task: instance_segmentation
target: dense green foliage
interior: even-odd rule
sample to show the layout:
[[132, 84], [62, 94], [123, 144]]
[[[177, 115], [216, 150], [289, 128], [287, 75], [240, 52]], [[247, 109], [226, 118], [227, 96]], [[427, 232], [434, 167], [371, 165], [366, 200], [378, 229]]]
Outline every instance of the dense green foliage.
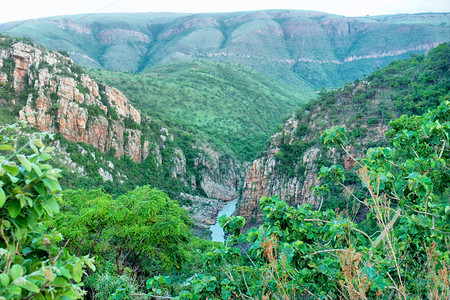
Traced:
[[[445, 99], [449, 100], [450, 82], [449, 68], [450, 64], [450, 45], [446, 43], [440, 45], [431, 51], [426, 55], [417, 55], [405, 60], [393, 61], [388, 66], [377, 71], [367, 77], [372, 89], [376, 90], [381, 89], [387, 90], [384, 97], [392, 99], [396, 111], [400, 114], [422, 114], [436, 107]], [[366, 99], [369, 98], [367, 93], [356, 95], [356, 98]], [[380, 117], [385, 112], [379, 112]]]
[[246, 161], [250, 160], [262, 150], [268, 137], [273, 133], [283, 117], [294, 111], [312, 95], [311, 91], [305, 90], [301, 93], [292, 87], [284, 85], [245, 67], [219, 63], [195, 61], [190, 63], [183, 63], [152, 68], [141, 74], [123, 73], [107, 71], [91, 71], [92, 75], [109, 84], [118, 88], [132, 101], [134, 106], [142, 110], [151, 116], [157, 115], [172, 119], [178, 123], [194, 126], [203, 134], [203, 139], [213, 143], [223, 151], [235, 156], [241, 160]]
[[65, 248], [62, 235], [57, 231], [48, 229], [45, 222], [56, 216], [59, 212], [58, 195], [61, 189], [57, 179], [60, 172], [44, 162], [51, 158], [50, 153], [52, 149], [43, 145], [42, 140], [47, 134], [32, 135], [23, 146], [18, 139], [21, 134], [19, 125], [12, 125], [3, 127], [0, 131], [0, 217], [1, 221], [0, 230], [1, 235], [0, 246], [0, 299], [53, 299], [57, 298], [76, 299], [83, 295], [82, 284], [83, 269], [88, 265], [94, 270], [93, 260], [86, 256], [80, 257], [72, 256]]
[[[322, 299], [333, 298], [362, 299], [378, 297], [382, 299], [445, 299], [449, 297], [450, 263], [450, 203], [444, 192], [449, 189], [450, 137], [450, 101], [445, 101], [436, 109], [422, 116], [403, 117], [391, 123], [389, 147], [370, 148], [365, 158], [358, 161], [360, 181], [370, 195], [366, 200], [357, 199], [371, 211], [366, 217], [377, 225], [369, 232], [365, 232], [345, 216], [331, 211], [315, 211], [309, 204], [294, 208], [275, 197], [261, 199], [260, 203], [264, 216], [264, 224], [251, 230], [244, 235], [239, 231], [246, 223], [242, 217], [221, 218], [220, 223], [230, 235], [224, 248], [209, 252], [204, 257], [206, 267], [203, 274], [192, 281], [191, 289], [180, 293], [179, 299], [203, 299], [207, 297], [215, 299], [288, 299], [309, 298]], [[340, 127], [324, 132], [322, 139], [324, 144], [330, 147], [346, 146], [345, 128]], [[323, 170], [322, 175], [326, 185], [344, 181], [343, 167], [334, 166]], [[250, 248], [245, 252], [242, 243], [250, 243]]]
[[[68, 249], [79, 256], [88, 254], [94, 257], [97, 263], [98, 271], [90, 274], [85, 280], [89, 293], [98, 299], [108, 299], [109, 295], [116, 299], [132, 299], [131, 294], [147, 293], [147, 288], [143, 283], [149, 277], [162, 273], [171, 274], [171, 282], [180, 284], [184, 280], [202, 269], [201, 255], [204, 251], [210, 250], [214, 243], [208, 241], [204, 241], [192, 236], [190, 229], [193, 223], [185, 209], [179, 207], [178, 203], [170, 199], [161, 191], [144, 186], [117, 197], [113, 197], [99, 190], [67, 190], [63, 192], [61, 211], [53, 220], [52, 225], [69, 238]], [[177, 289], [172, 286], [171, 291]]]
[[117, 273], [121, 275], [126, 267], [137, 270], [145, 260], [158, 261], [160, 266], [165, 269], [178, 268], [185, 260], [187, 256], [184, 249], [190, 235], [189, 230], [192, 224], [188, 217], [187, 211], [179, 207], [177, 202], [169, 199], [163, 192], [146, 186], [137, 188], [115, 199], [99, 190], [66, 190], [63, 194], [63, 203], [60, 214], [54, 219], [55, 225], [62, 233], [70, 239], [69, 249], [78, 254], [89, 254], [105, 258], [114, 258]]

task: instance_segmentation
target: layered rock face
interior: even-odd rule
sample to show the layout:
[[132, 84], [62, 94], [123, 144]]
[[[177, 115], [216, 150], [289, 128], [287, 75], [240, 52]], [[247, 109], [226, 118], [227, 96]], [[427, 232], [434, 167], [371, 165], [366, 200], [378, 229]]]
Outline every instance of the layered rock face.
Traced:
[[[126, 127], [124, 120], [128, 119], [139, 125], [141, 121], [141, 115], [121, 92], [114, 88], [106, 86], [104, 91], [100, 92], [98, 84], [86, 74], [72, 72], [73, 63], [70, 59], [58, 53], [44, 51], [31, 45], [20, 42], [12, 45], [9, 49], [1, 50], [0, 55], [2, 59], [13, 59], [15, 65], [13, 73], [13, 85], [16, 92], [27, 92], [26, 102], [19, 113], [21, 119], [42, 131], [48, 131], [60, 133], [69, 141], [86, 143], [105, 153], [114, 147], [117, 158], [125, 155], [130, 156], [134, 161], [139, 162], [144, 158], [143, 153], [148, 152], [141, 140], [141, 131]], [[111, 120], [109, 112], [112, 108], [118, 116]]]
[[228, 157], [222, 156], [211, 148], [204, 144], [198, 146], [202, 151], [201, 155], [195, 160], [195, 165], [201, 167], [201, 177], [200, 186], [210, 199], [211, 198], [227, 201], [233, 200], [239, 197], [239, 191], [241, 187], [243, 174], [241, 174], [240, 167], [236, 161]]
[[284, 124], [283, 130], [271, 136], [270, 145], [264, 156], [255, 160], [247, 170], [243, 188], [243, 193], [236, 214], [244, 217], [248, 220], [253, 219], [258, 221], [262, 221], [262, 213], [259, 207], [259, 199], [263, 196], [272, 196], [277, 195], [283, 200], [292, 205], [299, 203], [307, 203], [316, 204], [317, 200], [313, 193], [311, 188], [319, 183], [317, 176], [317, 166], [315, 162], [318, 157], [319, 147], [310, 147], [304, 154], [301, 161], [305, 168], [304, 176], [301, 178], [296, 176], [292, 177], [286, 176], [279, 172], [277, 164], [276, 154], [280, 151], [280, 137], [288, 135], [290, 144], [294, 141], [294, 134], [298, 126], [298, 121], [294, 115]]

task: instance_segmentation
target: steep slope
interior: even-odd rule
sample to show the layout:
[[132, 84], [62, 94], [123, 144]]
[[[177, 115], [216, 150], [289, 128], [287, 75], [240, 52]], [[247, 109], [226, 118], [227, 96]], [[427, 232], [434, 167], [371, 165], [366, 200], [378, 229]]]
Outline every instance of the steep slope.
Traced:
[[76, 61], [86, 66], [136, 72], [158, 65], [202, 59], [246, 65], [284, 82], [303, 88], [336, 87], [368, 74], [392, 60], [405, 57], [411, 52], [423, 52], [434, 47], [439, 43], [450, 41], [449, 13], [401, 15], [349, 18], [317, 12], [280, 10], [274, 11], [204, 14], [149, 13], [145, 14], [99, 14], [57, 17], [1, 24], [0, 31], [13, 35], [21, 35], [30, 37], [52, 49], [66, 49]]
[[[0, 37], [0, 123], [5, 124], [20, 119], [26, 121], [34, 130], [56, 132], [55, 146], [58, 152], [56, 164], [62, 168], [64, 177], [62, 183], [64, 187], [81, 188], [95, 188], [100, 187], [111, 193], [120, 194], [137, 186], [149, 184], [165, 191], [191, 209], [204, 204], [189, 194], [208, 197], [211, 205], [219, 205], [218, 200], [230, 200], [236, 198], [240, 187], [241, 174], [236, 161], [221, 154], [208, 144], [198, 140], [193, 130], [163, 119], [150, 118], [133, 107], [128, 100], [119, 90], [94, 80], [84, 73], [80, 67], [73, 64], [71, 59], [55, 52], [49, 52], [42, 48], [10, 37]], [[212, 207], [209, 211], [213, 214], [218, 207]]]
[[357, 217], [358, 207], [339, 186], [329, 196], [322, 199], [314, 196], [312, 188], [318, 184], [318, 172], [321, 165], [329, 166], [338, 163], [345, 166], [347, 180], [345, 184], [353, 190], [353, 184], [357, 182], [353, 169], [354, 161], [340, 149], [335, 149], [330, 153], [320, 142], [321, 132], [335, 125], [341, 125], [347, 128], [350, 150], [353, 157], [358, 157], [368, 148], [374, 145], [379, 146], [383, 144], [384, 136], [389, 128], [387, 123], [403, 114], [421, 114], [436, 106], [442, 101], [450, 99], [450, 44], [442, 44], [425, 56], [415, 56], [407, 60], [391, 62], [388, 66], [375, 72], [363, 80], [354, 82], [334, 91], [322, 92], [316, 100], [312, 101], [289, 119], [284, 125], [281, 131], [273, 135], [269, 147], [248, 169], [241, 199], [235, 214], [244, 216], [248, 221], [247, 227], [261, 221], [262, 214], [258, 208], [259, 197], [277, 195], [291, 205], [302, 203], [310, 203], [318, 207], [323, 200], [323, 207], [345, 210], [348, 201], [352, 211]]
[[151, 68], [143, 74], [123, 73], [99, 70], [90, 72], [93, 76], [118, 88], [131, 99], [136, 107], [151, 115], [157, 113], [196, 127], [204, 134], [205, 139], [213, 141], [215, 145], [221, 148], [223, 152], [227, 152], [243, 161], [249, 161], [255, 158], [256, 154], [263, 150], [266, 141], [282, 121], [283, 117], [290, 114], [311, 98], [313, 94], [306, 91], [300, 92], [273, 80], [249, 68], [227, 64], [202, 61], [195, 61]]

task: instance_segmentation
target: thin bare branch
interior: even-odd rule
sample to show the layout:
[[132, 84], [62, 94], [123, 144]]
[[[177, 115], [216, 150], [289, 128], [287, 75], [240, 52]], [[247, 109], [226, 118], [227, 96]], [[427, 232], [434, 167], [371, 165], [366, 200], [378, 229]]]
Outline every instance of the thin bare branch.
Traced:
[[400, 215], [402, 209], [398, 208], [394, 216], [391, 221], [387, 224], [383, 231], [375, 241], [375, 242], [372, 243], [372, 247], [375, 248], [378, 246], [378, 245], [385, 237], [392, 228], [394, 224]]

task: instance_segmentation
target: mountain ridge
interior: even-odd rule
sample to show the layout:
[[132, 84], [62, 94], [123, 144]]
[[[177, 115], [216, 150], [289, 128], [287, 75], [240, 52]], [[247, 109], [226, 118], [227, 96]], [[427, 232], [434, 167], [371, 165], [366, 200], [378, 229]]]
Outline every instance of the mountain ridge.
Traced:
[[158, 13], [154, 14], [100, 14], [58, 17], [1, 24], [0, 31], [12, 35], [27, 35], [51, 49], [68, 51], [74, 60], [86, 66], [136, 72], [141, 72], [153, 66], [199, 59], [246, 65], [283, 82], [303, 88], [318, 90], [322, 87], [336, 87], [361, 77], [388, 63], [392, 58], [404, 58], [410, 53], [422, 53], [440, 42], [449, 42], [449, 13], [407, 14], [369, 17], [346, 17], [318, 12], [305, 11], [272, 10], [268, 11], [189, 14]]

